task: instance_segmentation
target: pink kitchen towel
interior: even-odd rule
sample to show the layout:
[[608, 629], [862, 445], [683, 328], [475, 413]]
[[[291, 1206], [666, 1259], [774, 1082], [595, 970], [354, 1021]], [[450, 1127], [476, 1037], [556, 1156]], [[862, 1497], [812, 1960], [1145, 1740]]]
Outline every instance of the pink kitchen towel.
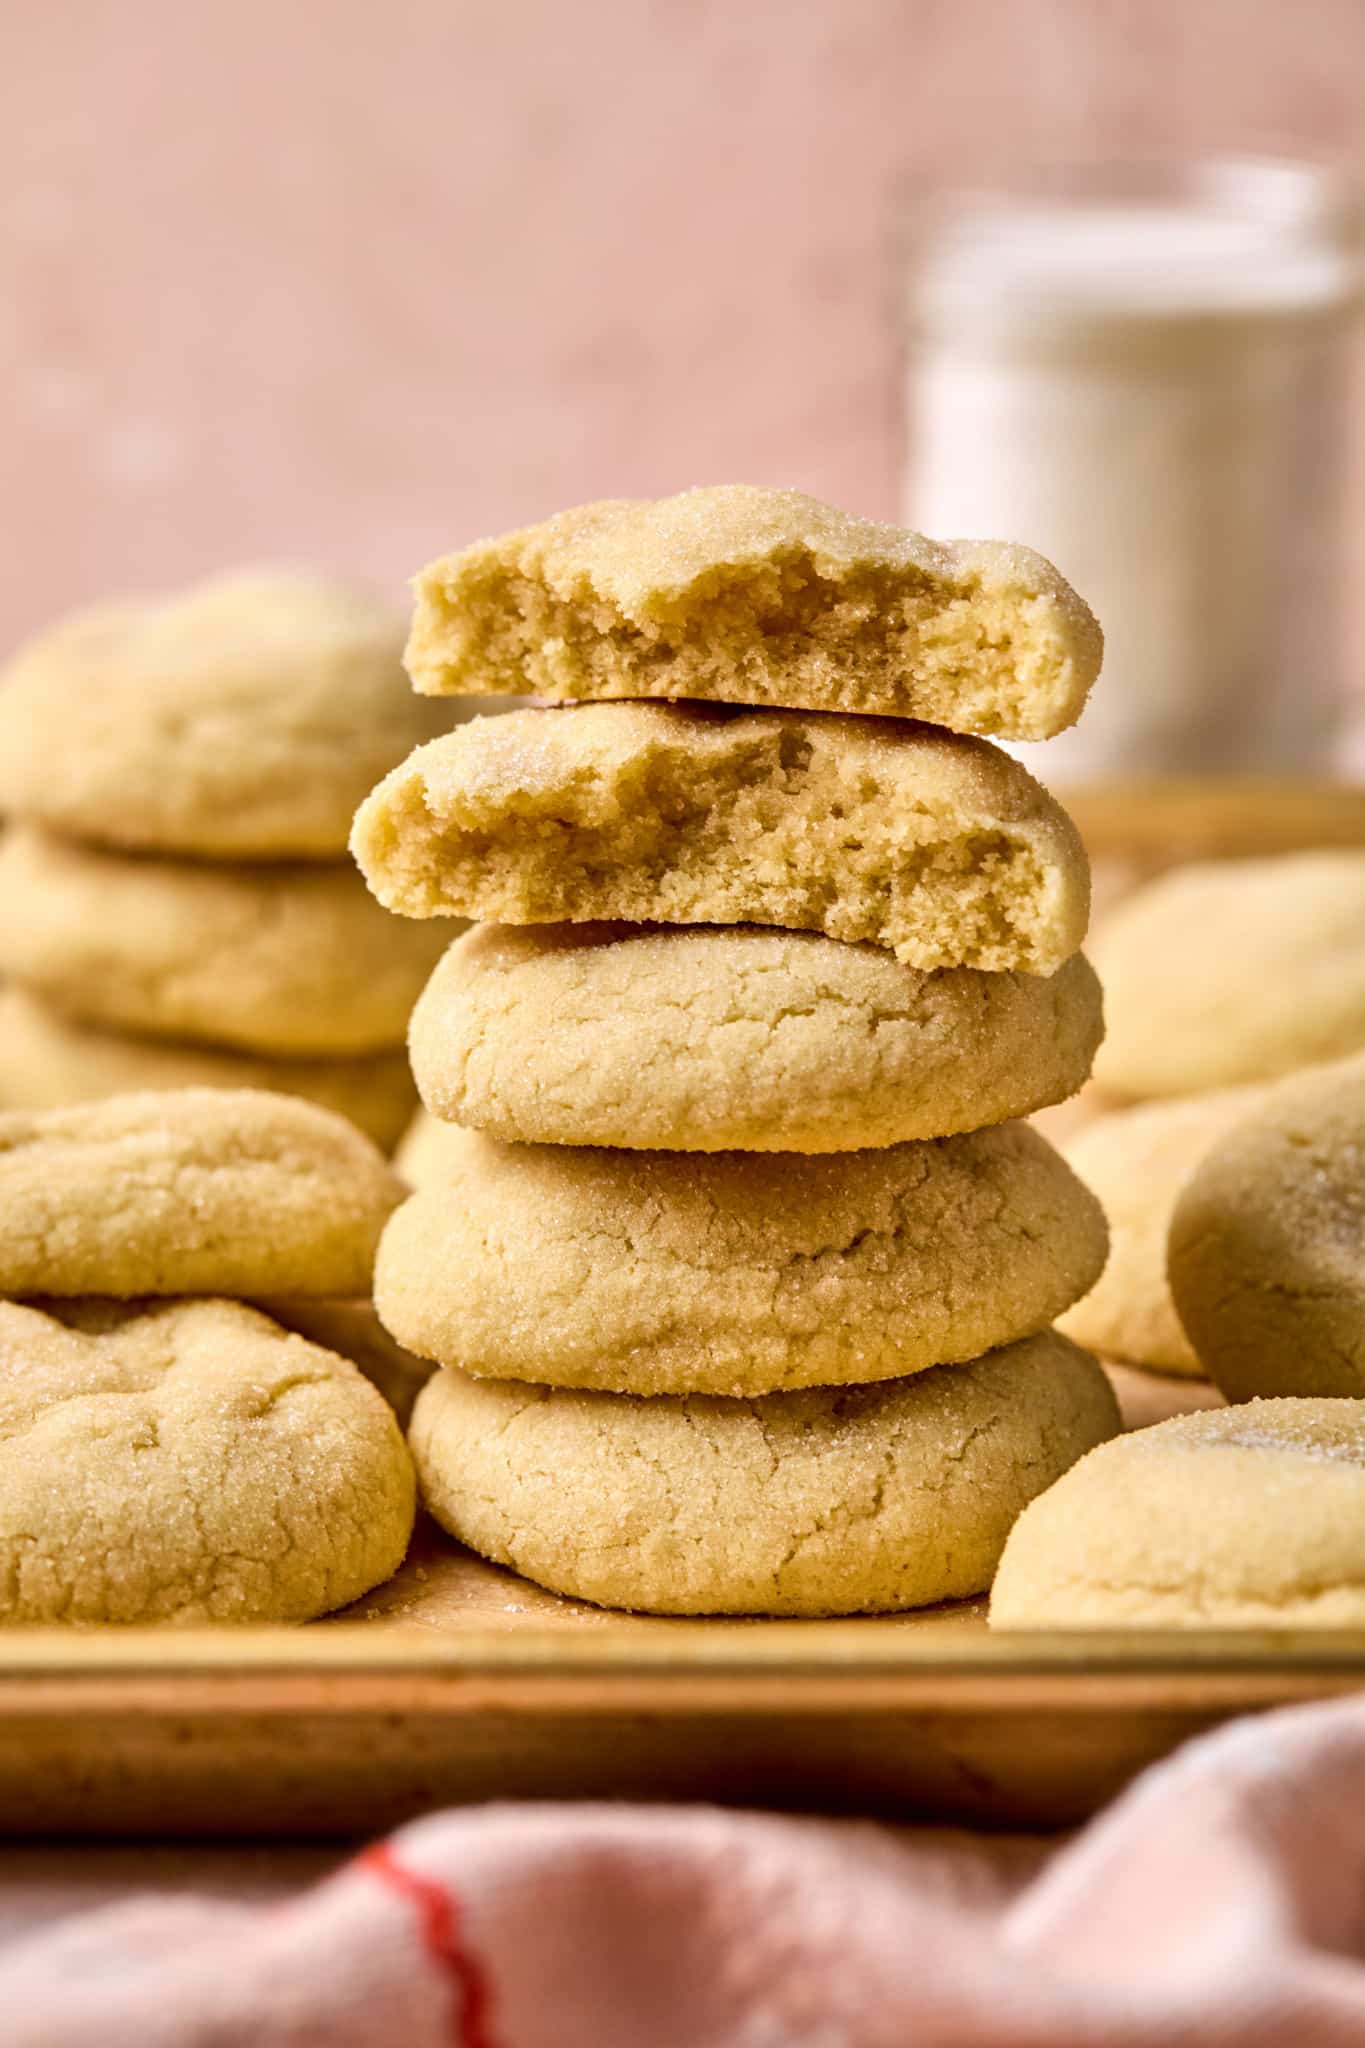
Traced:
[[408, 1827], [281, 1907], [149, 1899], [69, 1920], [0, 1954], [0, 2037], [8, 2048], [379, 2048], [980, 2048], [1365, 2048], [1365, 1700], [1349, 1700], [1237, 1722], [1153, 1769], [1086, 1830], [1063, 1845], [685, 1808], [506, 1806], [439, 1814]]

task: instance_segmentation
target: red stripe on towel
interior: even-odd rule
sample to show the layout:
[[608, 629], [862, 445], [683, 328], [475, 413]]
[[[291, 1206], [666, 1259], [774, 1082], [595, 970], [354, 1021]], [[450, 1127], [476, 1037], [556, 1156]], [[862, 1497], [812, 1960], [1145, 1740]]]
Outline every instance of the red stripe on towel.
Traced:
[[379, 1842], [363, 1854], [357, 1862], [416, 1907], [422, 1942], [431, 1958], [453, 1980], [459, 1994], [459, 2011], [453, 2039], [454, 2048], [497, 2048], [487, 2023], [490, 2003], [489, 1989], [481, 1968], [460, 1941], [460, 1911], [456, 1898], [444, 1884], [400, 1863], [388, 1842]]

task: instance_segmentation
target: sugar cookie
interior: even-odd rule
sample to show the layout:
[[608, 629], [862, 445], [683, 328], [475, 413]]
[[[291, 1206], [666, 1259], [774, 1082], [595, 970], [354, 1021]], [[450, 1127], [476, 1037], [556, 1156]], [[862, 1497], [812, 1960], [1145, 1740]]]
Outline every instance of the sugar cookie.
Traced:
[[390, 1575], [402, 1561], [412, 1526], [415, 1488], [411, 1462], [393, 1416], [379, 1395], [350, 1363], [283, 1331], [263, 1315], [232, 1301], [201, 1300], [152, 1306], [79, 1301], [37, 1308], [0, 1301], [0, 1621], [15, 1623], [301, 1622], [350, 1602]]
[[795, 1387], [887, 1379], [977, 1354], [1043, 1328], [1092, 1285], [1103, 1264], [1107, 1237], [1100, 1207], [1050, 1147], [1024, 1124], [1014, 1123], [946, 1139], [846, 1154], [659, 1153], [502, 1144], [468, 1132], [455, 1142], [447, 1174], [410, 1197], [387, 1224], [375, 1268], [375, 1306], [388, 1331], [409, 1350], [478, 1375], [638, 1393], [709, 1392], [742, 1397]]
[[463, 1156], [463, 1135], [458, 1127], [441, 1122], [419, 1107], [407, 1127], [394, 1153], [394, 1166], [402, 1178], [415, 1189], [429, 1180], [442, 1178], [449, 1163], [458, 1163]]
[[1106, 1115], [1084, 1128], [1063, 1150], [1070, 1165], [1101, 1202], [1110, 1225], [1110, 1258], [1094, 1289], [1060, 1319], [1060, 1327], [1077, 1342], [1109, 1358], [1179, 1375], [1198, 1376], [1203, 1372], [1172, 1302], [1166, 1271], [1168, 1229], [1176, 1201], [1202, 1159], [1219, 1139], [1260, 1102], [1265, 1091], [1250, 1087], [1153, 1103]]
[[1208, 1151], [1181, 1194], [1171, 1220], [1168, 1254], [1171, 1287], [1177, 1311], [1206, 1372], [1233, 1402], [1259, 1395], [1365, 1395], [1365, 1056], [1289, 1078], [1266, 1092], [1257, 1107]]
[[406, 1058], [398, 1051], [334, 1059], [274, 1058], [125, 1034], [82, 1024], [13, 985], [0, 990], [0, 1111], [36, 1111], [128, 1093], [190, 1087], [263, 1089], [299, 1096], [346, 1118], [387, 1150], [395, 1144], [410, 1121], [416, 1098]]
[[0, 970], [74, 1017], [124, 1030], [284, 1055], [366, 1053], [401, 1044], [412, 1005], [443, 946], [439, 932], [383, 915], [352, 870], [342, 866], [229, 866], [113, 855], [24, 828], [12, 828], [0, 842]]
[[1050, 564], [1026, 548], [990, 542], [942, 542], [840, 512], [796, 491], [729, 484], [655, 501], [614, 500], [587, 505], [435, 562], [416, 579], [416, 607], [406, 660], [419, 690], [435, 693], [531, 690], [553, 699], [680, 698], [916, 717], [954, 730], [1021, 739], [1044, 738], [1075, 722], [1099, 668], [1103, 641], [1091, 611]]
[[825, 1152], [942, 1136], [1026, 1114], [1081, 1087], [1103, 1030], [1099, 982], [1077, 954], [1051, 977], [957, 969], [926, 975], [876, 948], [765, 928], [645, 927], [619, 925], [474, 926], [444, 956], [414, 1011], [408, 1038], [418, 1087], [433, 1114], [507, 1139], [634, 1148]]
[[993, 1590], [990, 1618], [994, 1627], [1121, 1626], [1182, 1627], [1365, 1626], [1365, 1405], [1358, 1400], [1281, 1399], [1181, 1416], [1103, 1444], [1026, 1508], [1009, 1536]]
[[452, 717], [412, 696], [400, 667], [401, 617], [385, 599], [327, 576], [262, 571], [221, 577], [168, 597], [106, 605], [71, 618], [29, 644], [0, 678], [0, 810], [81, 838], [128, 849], [236, 858], [336, 857], [344, 853], [353, 811], [372, 784], [414, 745], [448, 726]]
[[1094, 1064], [1096, 1081], [1118, 1096], [1140, 1098], [1197, 1092], [1268, 1078], [1365, 1049], [1365, 851], [1334, 850], [1196, 865], [1175, 870], [1132, 895], [1103, 922], [1091, 951], [1105, 991], [1107, 1036]]
[[403, 1195], [403, 1185], [371, 1142], [339, 1118], [296, 1098], [263, 1092], [189, 1089], [127, 1096], [40, 1113], [0, 1115], [0, 1296], [285, 1295], [353, 1296], [368, 1293], [374, 1250], [383, 1222]]
[[509, 924], [615, 919], [683, 924], [763, 923], [881, 945], [921, 970], [961, 966], [1049, 974], [1077, 950], [1085, 934], [1089, 875], [1081, 842], [1064, 813], [1014, 760], [986, 743], [892, 720], [615, 703], [525, 710], [474, 722], [419, 749], [380, 784], [357, 813], [352, 846], [371, 887], [389, 908], [419, 918], [456, 914]]
[[968, 1363], [874, 1386], [820, 1388], [744, 1402], [704, 1397], [643, 1399], [487, 1381], [439, 1371], [417, 1397], [410, 1437], [426, 1504], [451, 1535], [554, 1591], [606, 1605], [664, 1613], [748, 1613], [807, 1616], [906, 1609], [980, 1593], [988, 1584], [1010, 1525], [1025, 1504], [1119, 1425], [1115, 1400], [1104, 1375], [1088, 1356], [1050, 1331]]

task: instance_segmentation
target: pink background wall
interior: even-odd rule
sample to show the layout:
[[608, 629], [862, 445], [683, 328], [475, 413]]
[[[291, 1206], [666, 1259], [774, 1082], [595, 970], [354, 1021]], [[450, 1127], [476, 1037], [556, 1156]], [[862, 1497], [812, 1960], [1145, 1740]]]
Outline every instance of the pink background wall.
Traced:
[[0, 647], [70, 602], [124, 586], [162, 586], [228, 561], [282, 555], [401, 576], [439, 549], [583, 498], [730, 477], [793, 482], [870, 512], [892, 512], [899, 451], [890, 264], [897, 194], [1046, 151], [1276, 145], [1365, 159], [1365, 7], [1357, 0], [604, 0], [10, 0], [0, 10], [0, 462], [8, 503], [0, 565]]

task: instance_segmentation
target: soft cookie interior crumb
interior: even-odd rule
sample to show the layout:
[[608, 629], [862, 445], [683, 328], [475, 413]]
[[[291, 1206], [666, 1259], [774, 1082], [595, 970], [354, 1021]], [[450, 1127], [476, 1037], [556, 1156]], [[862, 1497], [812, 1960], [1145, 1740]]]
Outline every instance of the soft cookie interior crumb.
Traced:
[[[352, 845], [379, 900], [412, 916], [458, 914], [513, 924], [604, 918], [689, 923], [755, 923], [820, 931], [835, 939], [878, 943], [919, 969], [958, 966], [1050, 973], [1081, 944], [1089, 904], [1084, 854], [1063, 815], [1016, 765], [989, 750], [959, 760], [950, 751], [973, 744], [902, 724], [869, 738], [862, 722], [756, 713], [721, 722], [659, 706], [591, 706], [569, 711], [513, 714], [420, 748], [361, 808]], [[567, 722], [614, 718], [621, 730], [578, 734]]]

